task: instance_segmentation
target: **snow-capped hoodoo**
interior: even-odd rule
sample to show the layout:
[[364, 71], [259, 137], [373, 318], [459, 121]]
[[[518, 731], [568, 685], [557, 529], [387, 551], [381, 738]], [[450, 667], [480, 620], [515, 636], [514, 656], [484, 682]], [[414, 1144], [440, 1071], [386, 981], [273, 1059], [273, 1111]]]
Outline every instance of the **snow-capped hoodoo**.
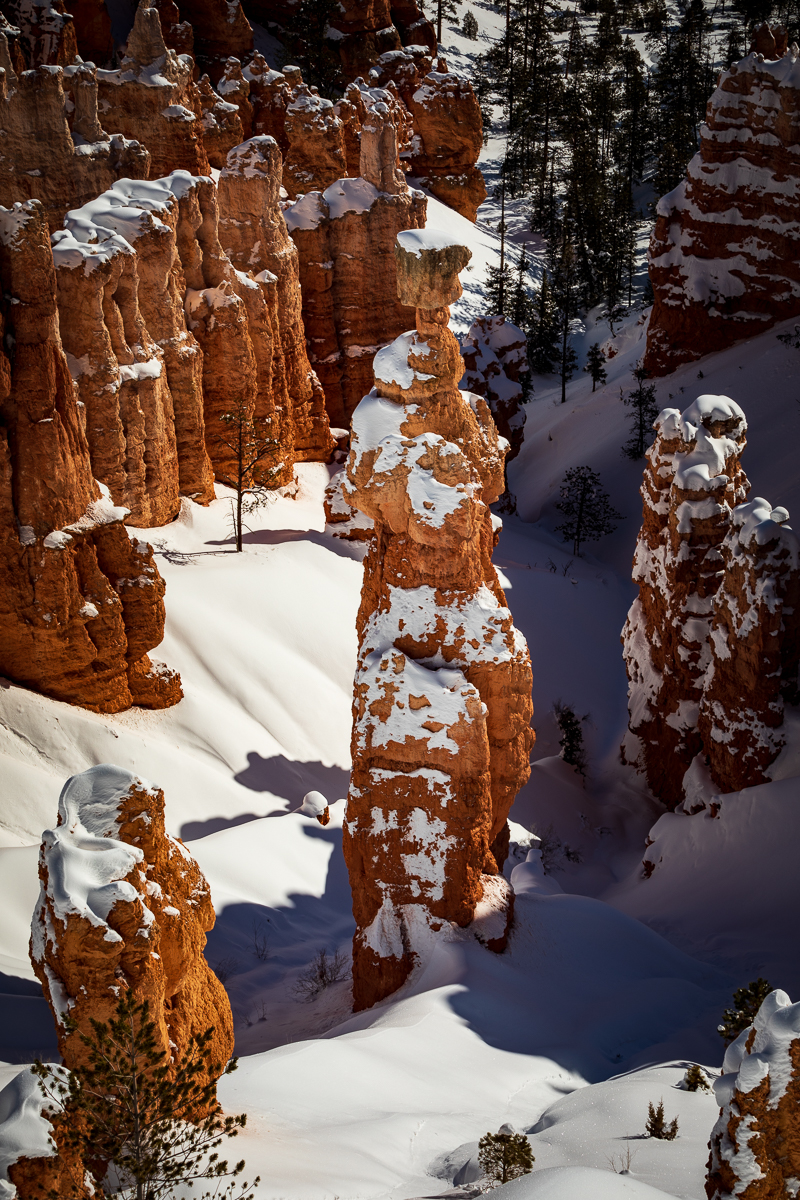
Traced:
[[722, 1110], [712, 1131], [706, 1188], [708, 1200], [776, 1200], [796, 1194], [800, 1168], [800, 1131], [797, 1120], [800, 1109], [800, 1003], [793, 1004], [784, 990], [774, 990], [765, 998], [752, 1022], [726, 1050], [721, 1077], [714, 1081], [714, 1091]]
[[726, 396], [702, 395], [682, 413], [665, 408], [656, 420], [657, 437], [649, 452], [642, 489], [643, 521], [634, 558], [633, 580], [640, 586], [622, 635], [629, 686], [629, 730], [622, 753], [646, 772], [650, 789], [672, 809], [684, 799], [684, 776], [698, 754], [707, 756], [713, 784], [726, 792], [763, 782], [784, 741], [774, 732], [783, 722], [783, 693], [796, 687], [800, 609], [795, 601], [798, 585], [798, 539], [785, 523], [789, 514], [760, 498], [744, 504], [750, 486], [740, 464], [748, 424], [740, 407]]
[[407, 136], [408, 114], [392, 90], [352, 85], [346, 93], [360, 123], [359, 179], [338, 179], [323, 191], [310, 191], [285, 209], [286, 222], [299, 253], [304, 322], [311, 360], [324, 389], [329, 417], [334, 427], [348, 428], [355, 407], [372, 384], [372, 365], [375, 352], [398, 336], [413, 320], [413, 311], [398, 299], [394, 251], [396, 235], [402, 230], [424, 226], [427, 202], [423, 192], [409, 189], [400, 166], [399, 152], [402, 139]]
[[719, 85], [709, 101], [705, 123], [700, 128], [700, 149], [688, 165], [686, 178], [658, 203], [656, 223], [650, 246], [649, 268], [655, 299], [649, 325], [645, 366], [653, 375], [664, 375], [682, 364], [762, 332], [777, 322], [800, 314], [800, 223], [797, 216], [800, 191], [800, 65], [797, 46], [786, 47], [786, 32], [763, 27], [757, 33], [752, 53], [720, 75]]
[[77, 1032], [68, 1032], [63, 1022], [67, 1014], [77, 1022], [77, 1030], [90, 1033], [90, 1019], [106, 1021], [114, 1015], [121, 985], [130, 989], [138, 1002], [148, 1000], [160, 1050], [184, 1055], [192, 1037], [214, 1027], [211, 1062], [225, 1065], [233, 1050], [233, 1023], [227, 993], [203, 957], [207, 933], [214, 925], [215, 915], [207, 882], [190, 852], [164, 829], [164, 792], [123, 769], [104, 763], [67, 780], [60, 795], [57, 827], [43, 833], [39, 864], [41, 891], [32, 922], [30, 958], [55, 1017], [60, 1051], [68, 1068], [87, 1062], [87, 1050]]
[[[487, 874], [495, 885], [507, 851], [506, 819], [516, 793], [527, 780], [532, 742], [531, 668], [525, 641], [515, 628], [491, 561], [496, 521], [488, 507], [502, 492], [504, 450], [485, 401], [457, 388], [464, 367], [456, 340], [447, 328], [449, 305], [462, 293], [457, 273], [469, 262], [469, 251], [445, 238], [412, 229], [398, 235], [397, 272], [400, 299], [417, 310], [416, 330], [404, 334], [374, 358], [375, 387], [355, 411], [344, 498], [375, 521], [375, 538], [367, 555], [358, 627], [360, 646], [354, 693], [353, 768], [344, 841], [357, 926], [354, 942], [354, 1003], [361, 1010], [396, 990], [424, 957], [431, 937], [450, 923], [467, 926], [484, 896]], [[506, 904], [511, 897], [500, 878]]]

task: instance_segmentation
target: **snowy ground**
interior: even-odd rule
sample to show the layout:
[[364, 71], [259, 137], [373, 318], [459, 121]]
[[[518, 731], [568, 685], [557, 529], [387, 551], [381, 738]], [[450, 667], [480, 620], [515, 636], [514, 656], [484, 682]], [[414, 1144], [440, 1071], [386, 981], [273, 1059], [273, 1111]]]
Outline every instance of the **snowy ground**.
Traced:
[[[509, 473], [519, 512], [507, 521], [495, 556], [516, 622], [528, 638], [534, 670], [536, 744], [531, 782], [515, 801], [513, 820], [542, 836], [548, 875], [517, 866], [517, 922], [508, 953], [494, 957], [467, 935], [440, 946], [421, 979], [382, 1007], [353, 1018], [346, 978], [309, 1004], [297, 998], [293, 987], [319, 949], [348, 953], [353, 926], [340, 834], [347, 783], [356, 612], [361, 584], [360, 552], [325, 534], [321, 499], [329, 468], [303, 466], [298, 497], [277, 499], [253, 519], [242, 556], [232, 552], [224, 488], [208, 510], [186, 503], [178, 522], [150, 532], [167, 585], [167, 633], [157, 655], [181, 671], [186, 698], [169, 712], [96, 716], [0, 682], [0, 1055], [13, 1065], [54, 1049], [51, 1018], [27, 959], [28, 929], [38, 887], [36, 864], [41, 830], [54, 822], [58, 790], [69, 775], [105, 760], [130, 768], [165, 788], [168, 827], [188, 841], [210, 881], [219, 919], [206, 951], [232, 996], [241, 1067], [220, 1089], [226, 1108], [250, 1113], [240, 1152], [262, 1177], [259, 1197], [307, 1200], [468, 1195], [479, 1136], [507, 1122], [531, 1135], [534, 1174], [505, 1188], [510, 1200], [649, 1200], [664, 1194], [702, 1200], [707, 1139], [717, 1111], [712, 1096], [679, 1089], [687, 1062], [718, 1069], [723, 1049], [714, 1027], [734, 988], [761, 974], [796, 997], [800, 992], [792, 918], [800, 899], [793, 851], [800, 835], [800, 740], [796, 715], [774, 784], [725, 798], [719, 819], [666, 815], [617, 755], [626, 720], [626, 687], [618, 635], [634, 592], [628, 574], [639, 521], [641, 467], [620, 456], [627, 429], [620, 397], [644, 348], [644, 323], [635, 313], [612, 341], [607, 383], [594, 394], [585, 374], [569, 383], [564, 406], [556, 379], [536, 379], [522, 451]], [[795, 449], [800, 431], [800, 353], [777, 342], [777, 330], [679, 371], [657, 384], [659, 403], [685, 407], [702, 391], [727, 394], [741, 404], [751, 422], [744, 464], [757, 493], [800, 513]], [[618, 529], [575, 560], [554, 532], [559, 483], [567, 467], [586, 463], [599, 472], [623, 518]], [[497, 233], [483, 217], [476, 228], [432, 200], [428, 218], [474, 250], [452, 325], [461, 332], [482, 309], [482, 280], [497, 255]], [[560, 760], [552, 706], [559, 698], [587, 716], [589, 771], [585, 782]], [[643, 1138], [647, 1104], [662, 1099], [681, 1127], [674, 1143]], [[332, 823], [324, 829], [296, 810], [312, 787], [332, 801]], [[576, 341], [581, 363], [591, 341], [609, 342], [609, 331], [590, 316]], [[644, 881], [640, 861], [650, 831], [655, 872]], [[501, 18], [491, 7], [475, 4], [481, 22]], [[0, 1065], [0, 1087], [19, 1067]]]

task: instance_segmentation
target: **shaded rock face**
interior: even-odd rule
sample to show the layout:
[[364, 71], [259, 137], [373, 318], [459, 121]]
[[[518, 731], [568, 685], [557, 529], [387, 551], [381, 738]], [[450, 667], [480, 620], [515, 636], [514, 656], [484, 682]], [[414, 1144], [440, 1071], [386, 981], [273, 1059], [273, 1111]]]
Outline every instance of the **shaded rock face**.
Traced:
[[339, 179], [323, 192], [309, 192], [285, 210], [286, 222], [299, 254], [304, 320], [310, 360], [323, 385], [331, 425], [348, 428], [354, 409], [372, 385], [372, 366], [375, 353], [414, 323], [414, 309], [398, 298], [394, 247], [397, 234], [403, 229], [424, 227], [427, 202], [422, 192], [409, 190], [399, 166], [397, 125], [392, 112], [393, 96], [380, 88], [359, 93], [364, 118], [360, 133], [360, 177]]
[[131, 542], [122, 524], [128, 510], [113, 505], [107, 488], [94, 482], [85, 427], [85, 410], [79, 406], [59, 335], [55, 272], [44, 211], [37, 201], [0, 211], [0, 274], [4, 299], [1, 306], [4, 345], [13, 339], [14, 361], [0, 355], [0, 554], [4, 584], [0, 594], [0, 674], [50, 696], [102, 712], [118, 712], [136, 703], [155, 708], [175, 703], [181, 696], [179, 677], [150, 661], [147, 652], [162, 641], [164, 622], [164, 586], [146, 542]]
[[216, 83], [222, 75], [226, 61], [232, 56], [242, 59], [253, 52], [253, 31], [238, 0], [182, 0], [179, 6], [182, 18], [190, 24], [193, 31], [193, 53], [200, 66], [210, 75], [212, 82]]
[[735, 1196], [747, 1200], [782, 1200], [794, 1193], [800, 1172], [800, 1004], [793, 1004], [786, 993], [777, 989], [765, 998], [753, 1022], [726, 1050], [721, 1077], [714, 1081], [714, 1093], [720, 1104], [720, 1116], [711, 1134], [706, 1191], [709, 1200], [731, 1200]]
[[[66, 68], [42, 66], [16, 75], [7, 66], [0, 84], [0, 135], [3, 141], [3, 156], [0, 160], [0, 202], [5, 206], [35, 198], [43, 202], [52, 230], [60, 226], [67, 210], [78, 207], [113, 185], [119, 177], [146, 178], [150, 167], [150, 154], [139, 141], [126, 139], [116, 129], [112, 135], [105, 132], [98, 119], [97, 73], [90, 65], [80, 64]], [[0, 62], [8, 60], [8, 41], [0, 31]], [[72, 127], [67, 120], [67, 100], [71, 102]]]
[[78, 52], [78, 43], [76, 35], [76, 12], [66, 10], [63, 0], [6, 0], [5, 15], [20, 32], [19, 43], [27, 66], [33, 68], [43, 65], [55, 65], [64, 66], [72, 62]]
[[700, 149], [688, 166], [685, 180], [660, 202], [648, 256], [655, 301], [649, 325], [645, 365], [652, 374], [663, 375], [681, 364], [762, 332], [776, 322], [800, 314], [800, 227], [797, 220], [797, 198], [800, 185], [800, 68], [796, 47], [782, 54], [770, 30], [761, 36], [780, 56], [768, 61], [755, 51], [720, 75], [719, 85], [709, 101], [705, 123], [700, 128]]
[[462, 344], [465, 372], [461, 382], [462, 387], [486, 398], [499, 433], [510, 443], [506, 463], [516, 457], [521, 447], [524, 435], [525, 414], [522, 379], [528, 371], [526, 336], [521, 330], [501, 316], [479, 318], [472, 324]]
[[[630, 734], [623, 745], [623, 755], [646, 773], [651, 790], [671, 808], [684, 800], [685, 774], [699, 754], [706, 756], [714, 784], [725, 792], [762, 782], [782, 743], [774, 731], [783, 721], [781, 690], [787, 690], [797, 663], [797, 622], [791, 602], [797, 586], [797, 543], [792, 531], [782, 526], [789, 515], [760, 499], [743, 504], [750, 487], [739, 461], [745, 445], [746, 422], [741, 408], [727, 397], [701, 396], [682, 414], [673, 409], [663, 410], [656, 421], [657, 438], [650, 450], [642, 488], [643, 522], [634, 559], [633, 578], [640, 588], [622, 633], [629, 688]], [[772, 665], [779, 674], [755, 682], [755, 673]]]
[[286, 481], [291, 481], [294, 462], [329, 460], [335, 445], [325, 408], [325, 395], [307, 355], [301, 304], [298, 252], [289, 235], [280, 205], [281, 181], [281, 159], [277, 143], [270, 137], [260, 135], [232, 150], [219, 180], [220, 241], [238, 275], [254, 279], [266, 300], [272, 347], [271, 359], [264, 366], [256, 401], [256, 414], [270, 419], [280, 446], [279, 453]]
[[178, 515], [181, 494], [207, 504], [214, 496], [212, 468], [205, 447], [203, 405], [203, 356], [193, 335], [188, 331], [184, 309], [186, 285], [178, 247], [179, 195], [194, 186], [192, 179], [180, 171], [162, 181], [122, 181], [88, 205], [70, 212], [63, 229], [53, 236], [62, 340], [85, 412], [93, 474], [109, 487], [114, 503], [130, 509], [129, 524], [147, 527], [164, 524]]
[[711, 636], [712, 663], [706, 678], [699, 716], [699, 731], [708, 755], [712, 777], [723, 792], [737, 791], [770, 778], [768, 769], [786, 742], [780, 731], [784, 718], [784, 695], [796, 701], [800, 632], [800, 543], [787, 523], [790, 514], [784, 509], [775, 509], [761, 497], [732, 509], [729, 531], [721, 547], [724, 566], [722, 581], [715, 599]]
[[283, 167], [283, 184], [290, 198], [294, 198], [319, 187], [325, 188], [330, 182], [348, 174], [343, 124], [332, 102], [321, 97], [301, 82], [293, 88], [291, 98], [286, 105], [284, 130], [287, 146]]
[[464, 367], [456, 340], [447, 328], [448, 304], [460, 294], [458, 272], [469, 260], [469, 251], [417, 230], [399, 234], [397, 276], [400, 299], [417, 307], [416, 328], [379, 352], [374, 359], [375, 386], [356, 409], [343, 499], [375, 521], [374, 539], [365, 559], [365, 577], [358, 619], [359, 653], [354, 692], [353, 769], [344, 839], [357, 927], [354, 943], [354, 999], [356, 1008], [365, 1008], [393, 992], [425, 958], [431, 939], [454, 926], [468, 926], [482, 900], [505, 914], [494, 942], [501, 949], [509, 916], [508, 891], [496, 874], [503, 861], [506, 819], [515, 794], [528, 778], [532, 742], [531, 670], [525, 641], [515, 628], [490, 559], [495, 539], [490, 505], [503, 489], [503, 453], [486, 402], [457, 388]]
[[44, 831], [39, 860], [40, 896], [33, 916], [30, 949], [32, 964], [55, 1016], [61, 1055], [68, 1069], [87, 1062], [87, 1052], [77, 1033], [67, 1033], [63, 1018], [71, 1015], [81, 1032], [90, 1033], [90, 1019], [106, 1021], [114, 1014], [120, 986], [130, 988], [138, 1002], [148, 999], [157, 1030], [157, 1049], [184, 1054], [192, 1037], [214, 1026], [211, 1061], [225, 1065], [233, 1050], [233, 1023], [227, 995], [203, 956], [207, 933], [216, 920], [207, 882], [188, 850], [164, 830], [164, 792], [120, 768], [102, 764], [69, 779], [60, 793], [57, 828]]
[[195, 174], [208, 174], [209, 166], [202, 133], [203, 110], [193, 76], [193, 62], [165, 46], [158, 9], [148, 0], [140, 0], [133, 28], [128, 38], [125, 55], [118, 70], [99, 70], [97, 74], [99, 97], [104, 122], [111, 128], [127, 136], [137, 136], [147, 147], [151, 155], [150, 178], [156, 178], [181, 168]]

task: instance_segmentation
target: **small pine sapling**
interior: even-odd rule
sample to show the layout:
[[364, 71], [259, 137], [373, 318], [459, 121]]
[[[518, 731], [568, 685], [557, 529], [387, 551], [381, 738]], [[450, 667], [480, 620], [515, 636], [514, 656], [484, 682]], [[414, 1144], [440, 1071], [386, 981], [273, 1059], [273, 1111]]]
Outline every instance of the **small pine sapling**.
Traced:
[[488, 1133], [480, 1139], [478, 1160], [486, 1178], [494, 1183], [503, 1184], [530, 1172], [535, 1161], [529, 1141], [525, 1135], [511, 1132], [500, 1132], [496, 1134]]
[[[224, 1066], [211, 1061], [213, 1029], [192, 1037], [187, 1048], [170, 1056], [158, 1048], [158, 1034], [147, 1001], [138, 1004], [132, 992], [121, 989], [114, 1016], [106, 1023], [91, 1019], [91, 1035], [81, 1032], [73, 1018], [65, 1017], [67, 1032], [79, 1037], [85, 1048], [87, 1061], [68, 1072], [37, 1060], [32, 1068], [50, 1108], [67, 1116], [60, 1129], [60, 1141], [95, 1171], [100, 1190], [121, 1200], [168, 1200], [197, 1181], [209, 1181], [212, 1189], [196, 1196], [196, 1200], [252, 1200], [259, 1179], [241, 1184], [233, 1182], [245, 1168], [243, 1160], [231, 1168], [216, 1152], [224, 1138], [235, 1137], [246, 1124], [246, 1114], [225, 1117], [216, 1097], [216, 1079], [236, 1069], [236, 1059]], [[44, 1192], [40, 1200], [74, 1200], [85, 1195], [83, 1188], [71, 1194]]]
[[718, 1027], [718, 1031], [727, 1045], [734, 1041], [744, 1029], [751, 1024], [763, 1001], [773, 989], [768, 981], [760, 977], [747, 986], [737, 989], [733, 997], [733, 1007], [724, 1010], [721, 1024]]
[[616, 522], [623, 518], [612, 506], [608, 495], [602, 487], [599, 476], [587, 466], [569, 468], [562, 481], [560, 491], [561, 499], [555, 506], [565, 517], [555, 531], [561, 534], [564, 541], [572, 541], [574, 555], [579, 556], [582, 542], [596, 540], [616, 529]]
[[589, 350], [585, 370], [588, 371], [592, 380], [592, 392], [594, 393], [598, 383], [602, 384], [606, 382], [607, 378], [607, 374], [605, 368], [605, 357], [598, 343], [594, 343]]
[[578, 770], [580, 774], [585, 775], [586, 769], [586, 754], [583, 739], [583, 731], [582, 726], [589, 714], [579, 719], [571, 705], [563, 704], [560, 700], [554, 703], [553, 709], [557, 725], [561, 734], [560, 742], [561, 752], [560, 756], [564, 761]]
[[468, 9], [465, 14], [463, 19], [461, 32], [463, 36], [470, 40], [477, 40], [478, 34], [478, 23], [472, 11]]
[[624, 404], [632, 409], [629, 417], [631, 424], [631, 435], [622, 448], [622, 453], [634, 461], [643, 457], [653, 436], [653, 423], [659, 412], [655, 384], [646, 385], [644, 381], [648, 378], [648, 372], [640, 366], [633, 371], [638, 386], [625, 396], [621, 395]]
[[696, 1092], [699, 1090], [710, 1091], [710, 1086], [706, 1074], [698, 1064], [693, 1064], [688, 1067], [683, 1080], [684, 1089], [691, 1092]]
[[651, 1101], [648, 1106], [648, 1116], [645, 1131], [647, 1136], [661, 1140], [674, 1140], [678, 1133], [678, 1118], [674, 1118], [670, 1123], [666, 1121], [663, 1098], [655, 1109]]

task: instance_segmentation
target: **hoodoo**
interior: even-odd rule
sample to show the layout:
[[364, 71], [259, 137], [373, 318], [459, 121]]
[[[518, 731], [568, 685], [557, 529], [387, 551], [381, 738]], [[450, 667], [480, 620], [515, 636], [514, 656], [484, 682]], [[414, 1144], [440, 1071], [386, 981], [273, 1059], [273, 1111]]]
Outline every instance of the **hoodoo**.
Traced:
[[728, 397], [703, 395], [682, 413], [665, 408], [656, 420], [657, 437], [649, 452], [642, 490], [644, 520], [635, 551], [633, 577], [639, 589], [622, 634], [629, 685], [630, 734], [623, 746], [625, 756], [645, 771], [652, 791], [673, 808], [684, 798], [684, 776], [699, 754], [707, 755], [712, 780], [724, 792], [763, 782], [783, 743], [777, 730], [783, 722], [783, 696], [796, 680], [800, 613], [797, 602], [799, 548], [785, 509], [774, 509], [762, 498], [744, 504], [750, 486], [740, 464], [747, 425], [742, 409]]
[[149, 661], [147, 652], [162, 641], [164, 625], [164, 586], [148, 543], [130, 540], [123, 524], [129, 510], [114, 505], [107, 488], [94, 480], [85, 428], [85, 411], [78, 404], [59, 332], [55, 273], [44, 209], [38, 201], [0, 211], [0, 268], [4, 297], [2, 305], [4, 344], [15, 346], [13, 361], [0, 354], [0, 411], [4, 420], [0, 433], [0, 556], [4, 585], [0, 594], [0, 674], [50, 696], [104, 712], [119, 712], [134, 703], [156, 708], [173, 704], [182, 697], [178, 675]]
[[800, 314], [800, 228], [797, 217], [797, 190], [800, 183], [800, 65], [797, 46], [786, 47], [786, 34], [761, 28], [751, 54], [722, 73], [708, 105], [705, 123], [700, 126], [700, 148], [689, 164], [685, 179], [658, 203], [656, 224], [650, 244], [649, 269], [655, 300], [649, 324], [645, 367], [654, 375], [664, 375], [682, 364], [762, 332], [777, 322]]
[[499, 871], [507, 854], [507, 816], [515, 794], [528, 778], [532, 742], [531, 668], [525, 640], [515, 628], [491, 561], [496, 522], [488, 507], [503, 491], [503, 460], [507, 444], [499, 438], [485, 400], [457, 388], [464, 368], [457, 341], [447, 327], [450, 303], [462, 293], [457, 273], [469, 262], [470, 251], [423, 229], [399, 233], [396, 254], [399, 298], [416, 310], [416, 329], [403, 334], [374, 357], [375, 386], [355, 411], [344, 498], [375, 521], [375, 535], [365, 561], [365, 578], [358, 617], [359, 653], [354, 692], [353, 767], [344, 842], [358, 928], [354, 940], [354, 1001], [357, 1009], [370, 1006], [398, 988], [425, 957], [432, 937], [452, 926], [468, 926], [481, 901], [497, 915], [489, 946], [503, 948], [510, 918], [510, 895]]
[[372, 383], [372, 364], [375, 353], [405, 330], [413, 319], [413, 311], [398, 298], [394, 249], [396, 236], [401, 230], [424, 226], [427, 203], [423, 192], [409, 189], [400, 166], [399, 150], [406, 114], [392, 90], [351, 86], [346, 94], [357, 98], [360, 117], [360, 178], [340, 178], [323, 191], [310, 191], [285, 210], [286, 223], [299, 253], [303, 314], [311, 361], [321, 380], [332, 425], [347, 428], [354, 409]]

